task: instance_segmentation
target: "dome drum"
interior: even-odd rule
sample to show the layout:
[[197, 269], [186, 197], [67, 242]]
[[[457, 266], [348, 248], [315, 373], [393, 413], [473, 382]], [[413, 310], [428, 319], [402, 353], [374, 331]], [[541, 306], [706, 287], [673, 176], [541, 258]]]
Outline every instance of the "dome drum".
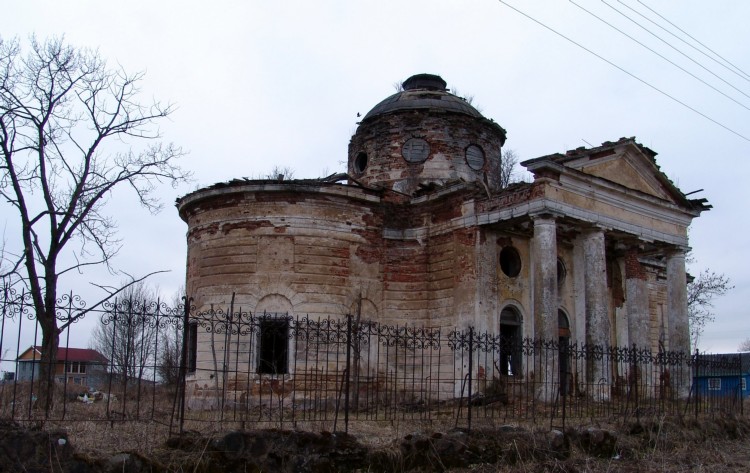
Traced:
[[483, 181], [493, 190], [499, 189], [501, 149], [505, 140], [505, 130], [494, 122], [485, 118], [465, 100], [449, 93], [441, 77], [427, 74], [421, 74], [408, 79], [403, 83], [404, 90], [386, 99], [376, 106], [365, 116], [349, 144], [348, 172], [359, 182], [368, 186], [389, 188], [405, 194], [412, 194], [425, 185], [446, 183], [459, 180], [468, 182]]

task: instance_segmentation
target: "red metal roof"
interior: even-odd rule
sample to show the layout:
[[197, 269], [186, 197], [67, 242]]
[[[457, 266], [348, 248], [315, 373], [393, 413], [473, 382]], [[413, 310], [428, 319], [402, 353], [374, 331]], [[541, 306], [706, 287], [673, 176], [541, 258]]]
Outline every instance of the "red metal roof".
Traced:
[[[105, 364], [108, 363], [107, 358], [97, 351], [93, 349], [75, 348], [69, 348], [59, 347], [57, 354], [57, 360], [60, 361], [83, 362], [97, 362]], [[33, 348], [37, 353], [41, 354], [42, 346], [34, 346]], [[33, 359], [38, 359], [36, 355]]]

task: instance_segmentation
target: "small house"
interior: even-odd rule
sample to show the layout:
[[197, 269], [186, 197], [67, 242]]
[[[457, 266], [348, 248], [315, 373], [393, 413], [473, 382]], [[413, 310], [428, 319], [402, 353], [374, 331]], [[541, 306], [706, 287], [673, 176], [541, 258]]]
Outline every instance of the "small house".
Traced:
[[[91, 386], [99, 383], [103, 380], [106, 373], [108, 362], [107, 358], [95, 349], [73, 348], [58, 348], [57, 361], [54, 373], [55, 381], [62, 383], [69, 383], [84, 386]], [[19, 355], [17, 362], [18, 381], [27, 381], [38, 380], [40, 373], [41, 346], [32, 346]]]
[[696, 359], [693, 368], [693, 383], [695, 394], [702, 396], [718, 396], [723, 397], [741, 395], [743, 399], [750, 396], [750, 392], [748, 388], [750, 384], [750, 351], [741, 353], [700, 355]]

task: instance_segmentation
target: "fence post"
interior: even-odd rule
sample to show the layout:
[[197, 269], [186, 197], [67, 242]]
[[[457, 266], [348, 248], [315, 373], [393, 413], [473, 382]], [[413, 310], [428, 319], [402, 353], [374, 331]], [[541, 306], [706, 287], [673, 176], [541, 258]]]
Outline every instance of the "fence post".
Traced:
[[350, 386], [351, 353], [352, 343], [352, 314], [347, 314], [347, 342], [346, 349], [345, 386], [344, 413], [345, 433], [348, 433], [349, 412]]
[[[178, 387], [179, 405], [179, 432], [182, 436], [184, 429], [184, 416], [185, 408], [186, 386], [186, 380], [188, 349], [189, 319], [191, 302], [194, 300], [186, 295], [183, 299], [184, 301], [183, 326], [182, 343], [182, 350], [179, 371]], [[170, 431], [171, 433], [171, 424]]]
[[[107, 417], [111, 419], [112, 384], [113, 382], [115, 361], [114, 352], [115, 337], [116, 337], [118, 309], [117, 298], [115, 298], [112, 308], [112, 315], [107, 315], [108, 320], [111, 317], [110, 323], [112, 323], [112, 346], [109, 353], [110, 358], [109, 363], [109, 369], [107, 393], [107, 404], [106, 409]], [[103, 323], [104, 314], [100, 318], [100, 323]]]
[[742, 388], [742, 383], [745, 374], [743, 369], [743, 365], [742, 361], [743, 355], [742, 353], [738, 354], [739, 360], [739, 374], [740, 372], [739, 381], [739, 387], [740, 397], [739, 401], [740, 405], [740, 412], [741, 416], [744, 416], [744, 391]]
[[[20, 299], [19, 300], [19, 314], [18, 333], [16, 343], [16, 349], [15, 364], [14, 368], [16, 373], [16, 380], [13, 384], [13, 404], [11, 410], [11, 419], [15, 420], [16, 402], [16, 397], [18, 382], [19, 362], [18, 362], [21, 343], [21, 333], [23, 325], [25, 290], [22, 290]], [[30, 378], [31, 380], [29, 401], [33, 395], [33, 385], [35, 368], [32, 362], [31, 374]], [[34, 345], [36, 345], [38, 323], [33, 324], [35, 328], [34, 335]]]
[[467, 417], [467, 428], [470, 432], [472, 421], [472, 395], [473, 373], [473, 352], [474, 348], [473, 344], [474, 340], [474, 327], [470, 325], [469, 330], [469, 343], [468, 384]]
[[639, 363], [638, 348], [635, 342], [632, 344], [631, 361], [631, 372], [634, 403], [633, 403], [636, 420], [640, 424], [640, 408], [639, 389], [639, 385], [641, 378], [641, 368]]
[[742, 355], [738, 353], [737, 358], [738, 385], [737, 387], [738, 399], [740, 410], [740, 414], [743, 415], [743, 400], [742, 381], [743, 377], [742, 372]]
[[[699, 403], [701, 397], [699, 393], [699, 388], [695, 382], [692, 383], [695, 387], [694, 400], [694, 415], [696, 420], [698, 418], [699, 410]], [[696, 349], [695, 354], [695, 374], [694, 379], [696, 379], [700, 373], [699, 351], [700, 350]]]
[[[4, 361], [3, 348], [3, 343], [5, 336], [5, 323], [7, 311], [8, 303], [8, 284], [7, 282], [3, 284], [2, 307], [2, 312], [0, 315], [3, 318], [0, 321], [0, 361]], [[18, 369], [14, 369], [14, 384], [15, 386], [18, 375]], [[15, 397], [12, 402], [15, 403]]]

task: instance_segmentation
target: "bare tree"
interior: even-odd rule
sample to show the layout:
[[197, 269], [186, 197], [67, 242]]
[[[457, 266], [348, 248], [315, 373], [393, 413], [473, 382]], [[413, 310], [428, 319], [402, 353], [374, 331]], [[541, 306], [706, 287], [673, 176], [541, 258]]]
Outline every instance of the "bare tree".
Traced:
[[[42, 331], [41, 393], [45, 410], [51, 408], [51, 368], [55, 365], [60, 333], [69, 324], [87, 312], [81, 311], [76, 318], [58, 322], [55, 310], [60, 278], [71, 271], [81, 272], [91, 265], [107, 265], [120, 248], [115, 222], [106, 212], [108, 201], [117, 187], [131, 189], [142, 206], [155, 213], [161, 206], [154, 194], [157, 184], [164, 182], [175, 184], [190, 177], [174, 163], [184, 153], [177, 146], [161, 144], [157, 123], [171, 114], [173, 107], [159, 103], [144, 104], [137, 101], [143, 73], [129, 74], [121, 69], [110, 69], [95, 51], [72, 48], [59, 38], [39, 42], [32, 36], [29, 51], [24, 53], [18, 40], [0, 40], [0, 196], [16, 211], [19, 230], [9, 241], [24, 250], [13, 256], [6, 252], [5, 276], [11, 276], [31, 294], [36, 318]], [[142, 141], [147, 142], [143, 149], [135, 150], [131, 147]], [[111, 297], [119, 291], [112, 290], [105, 298]]]
[[501, 188], [506, 188], [512, 183], [517, 182], [516, 178], [517, 172], [516, 168], [518, 164], [519, 159], [516, 153], [513, 149], [506, 149], [502, 151], [500, 167], [500, 184]]
[[159, 348], [160, 352], [156, 368], [158, 377], [165, 385], [173, 386], [178, 384], [180, 376], [180, 368], [182, 349], [182, 334], [178, 327], [174, 326], [170, 331], [168, 326], [163, 333], [162, 343]]
[[[180, 365], [182, 358], [183, 330], [188, 329], [181, 324], [174, 322], [161, 324], [160, 341], [157, 355], [156, 372], [158, 377], [164, 384], [173, 386], [178, 384], [180, 377]], [[173, 298], [171, 304], [172, 316], [178, 318], [184, 313], [186, 301], [184, 301], [185, 293], [183, 286]]]
[[261, 176], [262, 179], [275, 180], [290, 180], [294, 178], [295, 171], [292, 167], [275, 165], [271, 171]]
[[701, 336], [707, 324], [715, 320], [715, 315], [712, 310], [714, 298], [725, 294], [735, 286], [730, 284], [730, 279], [723, 274], [718, 274], [708, 269], [701, 272], [692, 282], [688, 283], [687, 291], [688, 313], [690, 329], [691, 346], [696, 347]]
[[160, 304], [155, 290], [148, 288], [143, 281], [130, 285], [117, 296], [109, 306], [107, 314], [99, 325], [95, 326], [90, 343], [92, 348], [103, 354], [109, 359], [111, 370], [125, 385], [131, 379], [143, 379], [145, 374], [153, 370], [156, 364], [157, 346], [157, 339], [161, 340], [157, 333], [161, 325], [159, 323]]
[[457, 87], [450, 87], [449, 89], [453, 95], [460, 98], [470, 105], [474, 107], [478, 112], [482, 113], [482, 109], [479, 105], [475, 103], [475, 95], [463, 95]]
[[738, 348], [738, 352], [750, 352], [750, 338], [747, 338], [739, 344]]

